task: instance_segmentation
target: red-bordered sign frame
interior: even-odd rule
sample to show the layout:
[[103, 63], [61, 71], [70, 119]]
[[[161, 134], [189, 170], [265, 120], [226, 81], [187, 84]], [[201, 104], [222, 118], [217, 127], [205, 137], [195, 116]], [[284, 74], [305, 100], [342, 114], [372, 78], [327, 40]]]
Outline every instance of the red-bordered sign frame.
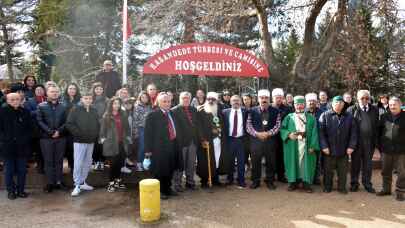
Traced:
[[255, 77], [268, 78], [269, 76], [268, 66], [260, 60], [253, 54], [247, 51], [229, 45], [217, 43], [205, 43], [192, 43], [176, 45], [160, 51], [148, 59], [148, 61], [144, 64], [143, 73], [145, 74], [160, 75], [170, 75], [177, 74], [188, 75], [211, 76], [238, 77]]

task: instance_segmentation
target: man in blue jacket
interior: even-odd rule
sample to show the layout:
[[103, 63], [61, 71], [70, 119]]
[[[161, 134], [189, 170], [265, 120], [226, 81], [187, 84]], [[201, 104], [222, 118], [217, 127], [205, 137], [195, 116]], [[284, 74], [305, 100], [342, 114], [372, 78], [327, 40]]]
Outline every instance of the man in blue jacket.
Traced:
[[47, 101], [39, 104], [37, 112], [37, 119], [41, 132], [41, 141], [40, 139], [41, 150], [43, 154], [45, 165], [45, 171], [48, 181], [48, 182], [44, 189], [45, 192], [49, 193], [53, 191], [53, 189], [66, 189], [66, 186], [62, 183], [63, 171], [63, 159], [66, 147], [65, 128], [67, 113], [65, 106], [59, 102], [60, 90], [56, 85], [50, 85], [47, 89]]
[[333, 178], [335, 169], [337, 170], [338, 180], [338, 191], [343, 194], [347, 194], [346, 183], [349, 157], [356, 148], [357, 140], [357, 134], [355, 122], [350, 114], [343, 112], [344, 104], [343, 98], [340, 96], [335, 96], [332, 101], [332, 109], [325, 112], [321, 115], [319, 123], [320, 123], [320, 145], [324, 158], [324, 192], [328, 193], [331, 192], [333, 185]]

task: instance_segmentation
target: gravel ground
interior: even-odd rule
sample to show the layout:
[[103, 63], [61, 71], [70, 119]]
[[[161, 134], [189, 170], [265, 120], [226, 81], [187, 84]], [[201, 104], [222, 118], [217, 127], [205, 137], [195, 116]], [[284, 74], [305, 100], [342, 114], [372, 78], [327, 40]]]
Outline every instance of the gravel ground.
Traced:
[[[0, 227], [37, 227], [46, 228], [61, 227], [65, 228], [72, 227], [113, 227], [117, 228], [132, 227], [280, 227], [319, 228], [330, 227], [405, 228], [405, 202], [398, 202], [391, 196], [380, 198], [365, 192], [362, 188], [360, 192], [344, 195], [334, 192], [328, 194], [322, 193], [320, 187], [315, 187], [315, 191], [312, 195], [304, 192], [287, 192], [287, 185], [279, 183], [276, 191], [270, 191], [263, 186], [255, 190], [245, 189], [241, 190], [234, 186], [219, 188], [215, 188], [211, 191], [201, 190], [184, 192], [180, 196], [161, 202], [162, 219], [158, 224], [150, 225], [141, 225], [139, 219], [139, 203], [138, 192], [133, 188], [126, 192], [107, 193], [104, 189], [97, 189], [92, 192], [86, 192], [79, 197], [75, 198], [70, 197], [70, 192], [57, 192], [47, 195], [39, 189], [30, 189], [30, 198], [8, 201], [5, 190], [0, 192]], [[379, 172], [375, 171], [374, 176], [374, 183], [379, 191], [381, 183]]]

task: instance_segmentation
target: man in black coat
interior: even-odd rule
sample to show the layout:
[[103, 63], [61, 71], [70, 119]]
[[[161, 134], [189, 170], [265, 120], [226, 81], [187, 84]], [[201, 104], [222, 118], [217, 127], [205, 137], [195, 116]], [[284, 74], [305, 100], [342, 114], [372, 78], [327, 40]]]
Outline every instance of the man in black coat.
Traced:
[[195, 184], [194, 177], [196, 166], [195, 164], [196, 158], [197, 147], [199, 146], [198, 131], [197, 127], [198, 123], [197, 110], [192, 106], [190, 106], [191, 98], [191, 93], [187, 92], [181, 92], [179, 98], [179, 105], [175, 106], [172, 111], [176, 124], [177, 135], [179, 151], [179, 169], [175, 171], [174, 178], [175, 190], [182, 192], [182, 185], [183, 169], [186, 174], [186, 188], [191, 190], [195, 189]]
[[372, 172], [372, 158], [377, 145], [378, 133], [378, 124], [379, 116], [377, 108], [370, 104], [370, 94], [368, 90], [359, 90], [357, 93], [357, 97], [358, 103], [348, 108], [347, 112], [351, 114], [356, 122], [358, 139], [358, 144], [357, 148], [353, 153], [351, 157], [351, 186], [350, 191], [357, 192], [359, 187], [359, 178], [360, 170], [362, 170], [362, 183], [366, 191], [370, 193], [375, 193], [375, 189], [373, 187], [371, 182]]
[[[7, 95], [7, 104], [0, 108], [0, 134], [1, 156], [4, 160], [5, 173], [5, 181], [8, 193], [8, 198], [13, 201], [17, 197], [24, 198], [28, 197], [25, 189], [27, 158], [29, 157], [30, 145], [32, 135], [33, 123], [29, 111], [28, 111], [21, 107], [22, 95], [15, 93], [11, 93]], [[17, 184], [16, 186], [13, 179], [14, 175], [17, 175]]]
[[[275, 135], [276, 141], [276, 168], [277, 180], [280, 182], [287, 183], [287, 180], [285, 176], [284, 158], [283, 155], [283, 145], [281, 137], [279, 133]], [[294, 108], [283, 104], [284, 96], [284, 91], [280, 88], [275, 88], [272, 92], [272, 107], [278, 110], [281, 116], [281, 123], [285, 117], [290, 113], [294, 112]]]
[[229, 158], [228, 154], [224, 152], [225, 147], [225, 143], [223, 131], [223, 119], [221, 106], [219, 104], [219, 95], [215, 92], [207, 92], [207, 99], [204, 105], [200, 106], [198, 110], [198, 126], [201, 146], [199, 148], [197, 152], [197, 174], [201, 179], [201, 187], [205, 188], [209, 186], [209, 180], [210, 176], [212, 185], [220, 186], [222, 185], [219, 180], [219, 175], [229, 174]]
[[382, 158], [382, 169], [383, 189], [377, 193], [377, 196], [382, 196], [391, 195], [392, 177], [393, 170], [395, 167], [397, 172], [396, 191], [396, 199], [399, 201], [405, 201], [405, 125], [405, 112], [401, 111], [401, 101], [396, 97], [391, 97], [389, 101], [389, 106], [390, 112], [383, 114], [380, 121], [379, 128], [379, 148], [383, 155]]
[[53, 191], [53, 189], [66, 189], [66, 187], [62, 181], [63, 177], [63, 160], [66, 146], [65, 125], [67, 114], [66, 108], [63, 104], [59, 102], [60, 90], [56, 85], [51, 85], [47, 87], [47, 101], [38, 105], [37, 116], [37, 121], [41, 131], [41, 136], [40, 143], [41, 149], [44, 159], [44, 167], [48, 182], [44, 189], [45, 192], [49, 193]]
[[175, 121], [171, 111], [170, 112], [171, 102], [170, 97], [164, 92], [160, 92], [157, 98], [158, 107], [152, 112], [147, 115], [145, 123], [145, 157], [151, 157], [151, 170], [155, 178], [159, 180], [160, 182], [161, 199], [167, 199], [170, 197], [178, 194], [171, 189], [171, 183], [174, 170], [176, 169], [178, 164], [176, 139], [178, 138]]
[[242, 102], [240, 96], [236, 95], [233, 95], [230, 100], [231, 108], [223, 110], [222, 114], [224, 119], [224, 131], [226, 143], [226, 152], [231, 156], [230, 163], [230, 167], [228, 177], [228, 185], [232, 185], [234, 181], [234, 174], [235, 158], [237, 162], [238, 184], [240, 188], [246, 188], [245, 179], [245, 163], [244, 140], [246, 136], [246, 130], [247, 113], [245, 109], [241, 108]]
[[334, 171], [337, 170], [338, 178], [338, 191], [343, 194], [347, 194], [346, 185], [348, 166], [349, 157], [357, 147], [357, 133], [356, 124], [351, 115], [347, 113], [343, 113], [344, 103], [342, 96], [337, 96], [333, 98], [332, 105], [332, 109], [325, 112], [321, 115], [319, 122], [320, 127], [319, 131], [320, 135], [320, 146], [324, 159], [324, 192], [328, 193], [332, 192]]
[[113, 97], [116, 93], [121, 87], [121, 80], [120, 76], [117, 72], [113, 70], [113, 65], [111, 60], [105, 60], [103, 66], [103, 70], [99, 72], [96, 76], [96, 78], [95, 82], [99, 82], [102, 83], [104, 90], [104, 94], [109, 98]]

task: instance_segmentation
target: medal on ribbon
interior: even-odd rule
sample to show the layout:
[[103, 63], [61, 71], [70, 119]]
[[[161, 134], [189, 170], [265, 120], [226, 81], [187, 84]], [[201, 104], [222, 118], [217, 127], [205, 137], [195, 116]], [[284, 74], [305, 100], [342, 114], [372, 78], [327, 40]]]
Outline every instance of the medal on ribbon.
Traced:
[[220, 138], [221, 134], [221, 130], [219, 122], [220, 122], [219, 118], [216, 116], [214, 116], [213, 119], [214, 127], [215, 125], [217, 132], [218, 130], [218, 135]]
[[263, 120], [262, 123], [265, 127], [266, 126], [268, 125], [268, 121], [267, 120]]

